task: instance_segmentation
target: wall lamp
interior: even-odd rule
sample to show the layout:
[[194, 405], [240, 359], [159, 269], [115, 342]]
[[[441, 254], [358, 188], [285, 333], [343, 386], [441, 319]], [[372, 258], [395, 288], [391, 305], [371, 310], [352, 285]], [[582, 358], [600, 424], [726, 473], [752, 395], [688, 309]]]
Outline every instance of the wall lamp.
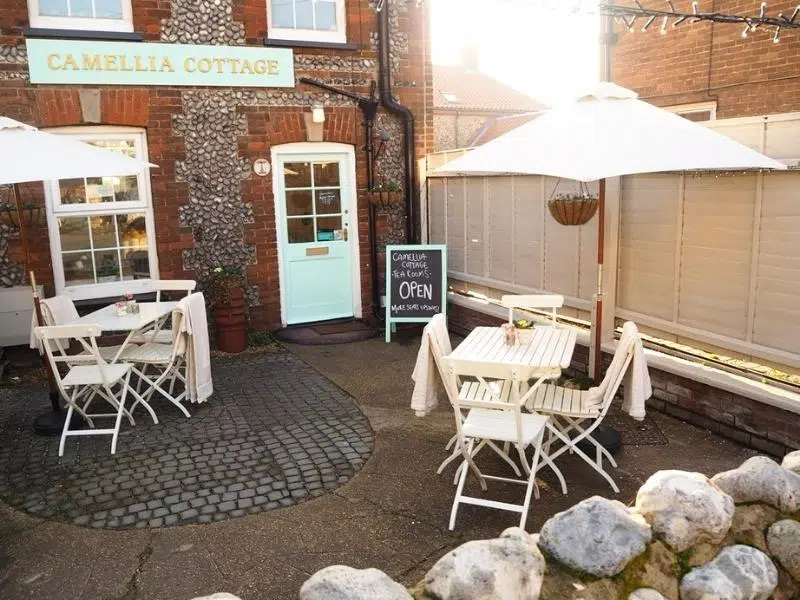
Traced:
[[312, 121], [313, 123], [320, 124], [325, 122], [325, 118], [324, 107], [318, 104], [316, 104], [311, 107]]

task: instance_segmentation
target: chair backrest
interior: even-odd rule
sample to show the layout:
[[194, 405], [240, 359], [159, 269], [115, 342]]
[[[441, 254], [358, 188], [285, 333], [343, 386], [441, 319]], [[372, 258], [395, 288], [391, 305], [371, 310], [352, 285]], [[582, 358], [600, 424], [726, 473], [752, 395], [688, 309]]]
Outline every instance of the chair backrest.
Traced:
[[[63, 385], [62, 377], [58, 367], [63, 364], [69, 367], [77, 365], [98, 365], [104, 381], [108, 381], [106, 370], [107, 364], [100, 353], [95, 339], [101, 335], [101, 328], [97, 325], [63, 325], [38, 327], [34, 330], [35, 334], [41, 341], [44, 348], [54, 376], [62, 392], [66, 394]], [[73, 341], [77, 342], [82, 351], [78, 353], [70, 353], [66, 350]]]
[[601, 415], [605, 414], [609, 408], [617, 392], [632, 361], [633, 355], [638, 338], [638, 331], [632, 322], [627, 322], [623, 328], [623, 332], [615, 350], [612, 360], [598, 388], [602, 396], [602, 404]]
[[53, 297], [39, 300], [42, 311], [42, 316], [44, 321], [43, 326], [54, 326], [67, 325], [73, 323], [80, 317], [71, 298], [63, 295], [58, 295]]
[[[436, 335], [429, 335], [430, 349], [432, 354], [441, 380], [451, 404], [454, 402], [454, 398], [458, 396], [460, 385], [460, 381], [458, 377], [453, 377], [443, 362], [445, 355], [444, 349], [440, 345]], [[441, 314], [437, 314], [432, 319], [431, 324], [432, 328], [438, 326], [443, 327], [446, 332], [446, 320], [445, 316]], [[441, 323], [436, 321], [444, 321]]]
[[184, 296], [188, 296], [196, 287], [196, 281], [192, 280], [156, 280], [152, 282], [153, 288], [156, 292], [156, 302], [161, 301], [161, 293], [165, 291], [178, 291], [185, 292]]
[[508, 308], [509, 313], [509, 323], [514, 323], [514, 309], [550, 309], [552, 321], [554, 326], [557, 322], [557, 308], [563, 307], [564, 299], [563, 295], [547, 294], [541, 294], [539, 295], [506, 295], [502, 296], [501, 301], [502, 305]]

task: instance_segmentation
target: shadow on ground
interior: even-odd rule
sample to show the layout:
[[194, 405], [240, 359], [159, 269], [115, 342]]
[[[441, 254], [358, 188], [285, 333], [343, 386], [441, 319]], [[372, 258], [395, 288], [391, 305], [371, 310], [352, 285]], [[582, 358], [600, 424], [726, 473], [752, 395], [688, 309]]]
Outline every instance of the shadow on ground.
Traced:
[[[377, 567], [403, 583], [414, 584], [443, 553], [467, 540], [495, 536], [516, 522], [514, 515], [475, 507], [461, 508], [454, 533], [446, 530], [453, 492], [452, 469], [440, 477], [434, 474], [453, 430], [450, 406], [442, 406], [427, 418], [416, 418], [408, 408], [412, 388], [410, 377], [419, 341], [417, 331], [403, 331], [391, 345], [377, 339], [340, 346], [291, 346], [290, 350], [355, 398], [375, 431], [374, 453], [350, 483], [316, 499], [294, 506], [212, 524], [125, 531], [93, 530], [31, 517], [6, 507], [0, 513], [0, 598], [18, 598], [187, 600], [202, 593], [226, 590], [248, 600], [294, 600], [301, 584], [312, 572], [331, 564], [347, 564], [358, 568]], [[647, 432], [630, 429], [629, 441], [643, 441], [651, 445], [626, 445], [618, 456], [619, 468], [612, 472], [622, 492], [615, 496], [602, 478], [570, 456], [560, 463], [570, 489], [567, 496], [562, 495], [548, 472], [543, 475], [540, 499], [533, 502], [527, 528], [535, 532], [550, 515], [596, 493], [630, 503], [639, 485], [656, 470], [670, 468], [693, 470], [710, 474], [736, 466], [754, 453], [733, 443], [664, 415], [650, 412]], [[500, 497], [513, 498], [521, 489], [489, 488]], [[489, 468], [503, 469], [486, 454]]]

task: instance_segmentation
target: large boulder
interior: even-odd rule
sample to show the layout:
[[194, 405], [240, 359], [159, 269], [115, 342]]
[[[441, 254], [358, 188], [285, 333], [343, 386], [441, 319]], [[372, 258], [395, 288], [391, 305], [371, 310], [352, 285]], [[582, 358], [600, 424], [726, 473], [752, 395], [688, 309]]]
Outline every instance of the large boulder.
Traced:
[[749, 459], [736, 469], [716, 474], [711, 480], [723, 491], [732, 497], [737, 504], [759, 502], [763, 502], [784, 512], [793, 513], [800, 509], [800, 475], [783, 468], [771, 459], [763, 456], [758, 456]]
[[791, 576], [794, 580], [800, 582], [800, 522], [792, 520], [780, 520], [771, 525], [767, 534], [767, 543], [771, 554], [783, 567]]
[[348, 566], [334, 565], [323, 569], [317, 572], [302, 585], [299, 594], [299, 600], [414, 600], [405, 588], [380, 570], [374, 568], [359, 570]]
[[197, 597], [192, 600], [240, 600], [240, 598], [231, 594], [227, 593], [216, 593], [201, 597]]
[[657, 540], [648, 547], [645, 555], [638, 558], [627, 566], [622, 574], [616, 578], [628, 589], [635, 587], [655, 590], [669, 600], [679, 600], [678, 580], [676, 576], [679, 566], [676, 554], [662, 540]]
[[663, 539], [677, 552], [681, 552], [699, 543], [706, 542], [714, 544], [722, 541], [730, 528], [734, 513], [734, 500], [710, 482], [706, 476], [701, 474], [674, 470], [656, 472], [639, 490], [636, 497], [635, 508], [650, 523], [655, 534]]
[[768, 600], [778, 584], [778, 571], [767, 555], [751, 546], [735, 545], [723, 549], [716, 558], [709, 563], [690, 572], [681, 580], [680, 591], [680, 600]]
[[565, 511], [557, 514], [546, 522], [540, 532], [539, 546], [556, 559], [571, 568], [599, 577], [610, 577], [620, 573], [631, 560], [644, 552], [652, 537], [652, 530], [643, 517], [632, 512], [620, 502], [596, 496], [585, 500]]
[[539, 600], [546, 562], [536, 543], [536, 538], [518, 527], [506, 529], [498, 539], [470, 541], [453, 550], [441, 558], [426, 575], [422, 583], [425, 593], [440, 600], [470, 600], [488, 598], [495, 600]]
[[640, 588], [628, 595], [628, 600], [667, 600], [662, 594], [655, 590], [650, 588]]
[[762, 504], [737, 505], [727, 541], [728, 544], [738, 543], [753, 546], [765, 553], [769, 553], [766, 540], [766, 532], [769, 526], [777, 520], [779, 513], [775, 508]]
[[790, 453], [785, 456], [781, 464], [783, 468], [798, 474], [800, 474], [800, 450], [797, 450]]

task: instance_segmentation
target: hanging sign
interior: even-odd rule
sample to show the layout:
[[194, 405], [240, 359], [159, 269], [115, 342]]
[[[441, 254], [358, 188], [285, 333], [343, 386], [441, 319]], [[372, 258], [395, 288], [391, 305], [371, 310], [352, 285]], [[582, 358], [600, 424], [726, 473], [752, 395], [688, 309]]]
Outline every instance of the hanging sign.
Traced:
[[293, 50], [285, 48], [263, 48], [239, 46], [189, 45], [183, 44], [90, 41], [52, 39], [27, 39], [26, 43], [31, 83], [183, 86], [295, 87]]
[[386, 342], [390, 342], [392, 333], [397, 322], [417, 323], [428, 322], [434, 315], [446, 312], [446, 296], [447, 292], [446, 277], [446, 245], [392, 245], [386, 247]]

